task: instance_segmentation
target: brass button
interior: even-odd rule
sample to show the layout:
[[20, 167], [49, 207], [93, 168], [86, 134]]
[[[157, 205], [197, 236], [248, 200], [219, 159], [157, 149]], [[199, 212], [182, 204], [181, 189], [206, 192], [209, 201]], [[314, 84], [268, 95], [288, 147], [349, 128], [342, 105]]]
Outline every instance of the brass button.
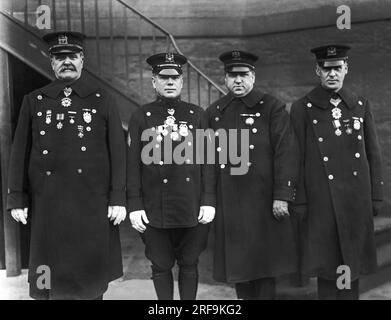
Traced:
[[251, 145], [248, 147], [252, 150], [255, 148], [254, 145]]
[[215, 121], [218, 122], [220, 120], [219, 117], [215, 117]]
[[333, 175], [329, 175], [328, 178], [329, 180], [333, 180], [334, 178], [334, 176]]
[[38, 100], [42, 100], [42, 95], [38, 95], [37, 98]]
[[319, 142], [323, 142], [325, 140], [321, 137], [319, 137], [318, 140]]
[[39, 117], [43, 116], [42, 115], [42, 112], [38, 112], [37, 115]]
[[360, 153], [356, 153], [355, 156], [356, 158], [360, 158]]
[[46, 175], [49, 176], [51, 175], [51, 171], [46, 171]]
[[48, 153], [48, 150], [43, 150], [42, 154], [43, 153], [45, 155], [49, 154]]
[[187, 176], [186, 181], [189, 182], [190, 180], [189, 176], [188, 178]]
[[82, 146], [81, 149], [81, 151], [84, 151], [82, 152], [86, 151], [86, 147], [84, 146]]
[[225, 167], [225, 164], [221, 164], [220, 167], [222, 169], [226, 168]]
[[40, 135], [43, 135], [41, 136], [45, 135], [45, 131], [41, 130], [43, 131], [40, 131]]
[[80, 168], [76, 170], [78, 171], [77, 172], [80, 174], [82, 173], [82, 169]]
[[162, 161], [160, 161], [159, 164], [162, 165], [165, 163]]
[[98, 93], [96, 93], [96, 97], [100, 97], [101, 95]]
[[312, 107], [312, 104], [311, 103], [307, 103], [307, 107], [310, 108]]
[[163, 183], [167, 184], [168, 182], [168, 180], [167, 179], [163, 179]]
[[313, 124], [317, 124], [318, 122], [315, 118], [313, 121]]
[[189, 111], [191, 112], [189, 113], [194, 114], [194, 111], [192, 110]]
[[353, 171], [353, 175], [356, 176], [358, 175], [358, 172], [357, 171]]
[[222, 148], [220, 147], [219, 146], [216, 150], [219, 152], [221, 152]]
[[323, 160], [325, 162], [327, 162], [329, 160], [328, 157], [324, 157]]
[[257, 131], [257, 128], [252, 128], [252, 132], [255, 133], [257, 133], [258, 129]]
[[146, 112], [146, 114], [148, 117], [151, 116], [151, 112]]

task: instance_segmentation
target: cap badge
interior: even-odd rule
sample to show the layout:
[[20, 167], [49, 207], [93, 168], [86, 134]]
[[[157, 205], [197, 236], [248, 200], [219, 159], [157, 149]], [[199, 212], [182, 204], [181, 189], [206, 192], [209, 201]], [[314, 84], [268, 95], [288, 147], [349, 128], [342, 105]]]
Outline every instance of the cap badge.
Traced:
[[240, 52], [238, 51], [233, 51], [232, 54], [232, 58], [235, 59], [239, 59], [240, 57]]
[[335, 56], [337, 54], [336, 49], [335, 47], [328, 47], [327, 50], [327, 56]]
[[167, 62], [174, 62], [174, 54], [172, 53], [166, 53], [166, 57], [165, 57]]
[[58, 38], [58, 44], [63, 45], [68, 44], [68, 37], [64, 35], [60, 35]]

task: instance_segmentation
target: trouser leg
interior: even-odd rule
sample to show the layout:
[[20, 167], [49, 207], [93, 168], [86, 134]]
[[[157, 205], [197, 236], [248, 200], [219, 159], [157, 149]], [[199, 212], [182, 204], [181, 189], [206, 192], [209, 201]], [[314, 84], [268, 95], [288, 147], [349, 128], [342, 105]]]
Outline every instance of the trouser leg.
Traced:
[[358, 279], [351, 282], [351, 288], [349, 289], [337, 289], [337, 299], [340, 300], [358, 300], [359, 298], [359, 279]]
[[198, 287], [198, 274], [197, 265], [193, 266], [188, 267], [190, 266], [183, 267], [185, 266], [179, 266], [178, 282], [180, 298], [182, 300], [195, 300], [196, 298], [197, 291]]
[[173, 300], [173, 291], [174, 293], [173, 282], [174, 284], [172, 272], [171, 270], [160, 270], [156, 268], [153, 264], [152, 269], [152, 278], [155, 290], [158, 300]]
[[172, 240], [175, 245], [175, 252], [179, 269], [178, 280], [179, 292], [181, 300], [195, 300], [196, 298], [198, 286], [198, 259], [201, 253], [205, 250], [207, 243], [209, 229], [209, 225], [203, 225], [201, 224], [195, 227], [189, 228], [176, 229], [172, 236]]
[[276, 296], [276, 293], [275, 278], [263, 278], [252, 281], [252, 295], [253, 293], [252, 299], [255, 300], [275, 300]]
[[252, 298], [252, 286], [250, 282], [240, 282], [242, 283], [237, 283], [235, 284], [235, 288], [237, 296], [238, 299], [249, 300], [253, 299]]
[[142, 238], [145, 244], [145, 254], [152, 264], [152, 278], [157, 297], [160, 300], [173, 300], [173, 280], [172, 269], [175, 262], [175, 258], [173, 245], [171, 242], [170, 233], [170, 229], [159, 229], [148, 226], [146, 230], [142, 235]]
[[317, 278], [318, 292], [318, 300], [337, 300], [337, 292], [336, 281], [334, 280], [330, 280], [323, 278], [319, 277]]

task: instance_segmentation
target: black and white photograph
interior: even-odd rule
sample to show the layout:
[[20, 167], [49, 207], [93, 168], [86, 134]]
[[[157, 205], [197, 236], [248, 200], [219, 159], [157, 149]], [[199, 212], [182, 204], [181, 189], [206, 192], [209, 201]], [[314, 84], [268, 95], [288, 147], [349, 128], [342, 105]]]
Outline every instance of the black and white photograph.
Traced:
[[140, 300], [138, 312], [143, 318], [236, 316], [247, 320], [245, 305], [253, 300], [391, 300], [391, 0], [0, 0], [0, 300]]

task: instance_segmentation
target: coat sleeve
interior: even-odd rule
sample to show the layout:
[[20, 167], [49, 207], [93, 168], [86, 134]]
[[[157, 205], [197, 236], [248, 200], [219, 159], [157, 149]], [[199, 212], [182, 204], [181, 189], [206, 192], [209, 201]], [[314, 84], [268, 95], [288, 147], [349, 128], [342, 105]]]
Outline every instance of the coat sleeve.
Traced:
[[306, 134], [306, 124], [305, 111], [301, 106], [300, 102], [296, 102], [292, 104], [290, 115], [291, 117], [291, 122], [293, 126], [298, 142], [299, 148], [299, 174], [296, 189], [296, 198], [293, 205], [306, 205], [307, 203], [306, 191], [305, 182], [305, 174], [304, 176], [305, 168], [304, 164], [305, 162], [305, 156]]
[[32, 130], [31, 125], [32, 125], [31, 116], [31, 107], [29, 101], [28, 96], [24, 96], [22, 105], [15, 133], [11, 152], [8, 175], [8, 186], [7, 209], [26, 208], [29, 204], [28, 181], [28, 168], [31, 149]]
[[130, 212], [138, 210], [145, 210], [144, 205], [142, 189], [141, 173], [142, 167], [142, 161], [141, 157], [142, 145], [141, 141], [142, 127], [142, 123], [141, 112], [135, 111], [132, 115], [129, 121], [128, 128], [128, 135], [127, 139], [128, 143], [127, 152], [127, 197], [128, 211]]
[[117, 107], [113, 100], [110, 97], [108, 107], [108, 140], [110, 157], [111, 175], [111, 183], [109, 197], [109, 205], [114, 206], [126, 206], [126, 193], [125, 189], [126, 185], [126, 151], [125, 136]]
[[216, 207], [216, 188], [217, 183], [216, 178], [216, 171], [214, 163], [210, 164], [207, 163], [208, 156], [208, 152], [214, 151], [209, 148], [210, 144], [214, 138], [209, 125], [209, 112], [201, 110], [201, 129], [203, 129], [205, 133], [206, 137], [204, 140], [204, 145], [202, 145], [202, 150], [199, 150], [199, 152], [203, 152], [204, 156], [203, 157], [204, 161], [201, 165], [202, 179], [202, 185], [201, 206], [211, 206]]
[[277, 101], [270, 114], [270, 131], [271, 143], [273, 150], [274, 183], [273, 186], [273, 200], [295, 201], [295, 187], [298, 176], [298, 163], [299, 155], [297, 151], [298, 150], [297, 141], [292, 125], [291, 126], [289, 115], [285, 109], [285, 105]]
[[383, 191], [382, 168], [382, 162], [381, 151], [376, 131], [376, 125], [371, 109], [370, 104], [367, 100], [364, 122], [364, 131], [365, 147], [370, 169], [371, 182], [372, 190], [372, 200], [376, 200], [380, 201], [383, 200]]

